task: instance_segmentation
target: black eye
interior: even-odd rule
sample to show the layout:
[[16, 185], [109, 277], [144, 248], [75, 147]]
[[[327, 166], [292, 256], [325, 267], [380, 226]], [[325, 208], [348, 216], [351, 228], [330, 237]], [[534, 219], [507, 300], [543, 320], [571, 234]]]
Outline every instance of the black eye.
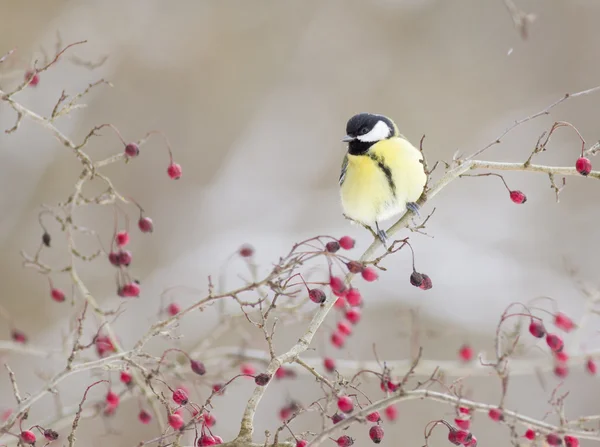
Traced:
[[359, 135], [364, 135], [368, 133], [369, 132], [369, 128], [367, 127], [362, 127], [359, 131]]

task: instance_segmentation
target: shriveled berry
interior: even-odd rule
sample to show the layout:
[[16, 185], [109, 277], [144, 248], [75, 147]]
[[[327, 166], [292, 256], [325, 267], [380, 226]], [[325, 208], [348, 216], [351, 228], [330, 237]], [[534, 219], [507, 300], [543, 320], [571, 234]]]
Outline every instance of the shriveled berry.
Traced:
[[324, 367], [327, 372], [331, 373], [335, 371], [335, 362], [332, 358], [328, 357], [325, 357], [324, 360]]
[[386, 407], [384, 411], [384, 412], [386, 416], [389, 421], [394, 421], [397, 419], [398, 413], [397, 407], [393, 405], [389, 405], [391, 406]]
[[46, 247], [50, 247], [51, 245], [51, 237], [49, 233], [45, 232], [44, 232], [42, 237], [42, 241], [43, 243]]
[[172, 303], [167, 307], [167, 311], [170, 316], [174, 316], [178, 314], [181, 311], [180, 306], [176, 303]]
[[243, 245], [238, 251], [238, 252], [241, 257], [248, 258], [254, 255], [254, 249], [252, 246], [248, 245]]
[[590, 160], [587, 158], [582, 156], [576, 160], [576, 164], [575, 165], [576, 169], [581, 175], [586, 176], [590, 173], [592, 169], [592, 165]]
[[372, 267], [365, 267], [361, 272], [363, 279], [369, 282], [372, 282], [378, 279], [378, 274], [376, 270]]
[[346, 418], [346, 417], [344, 414], [340, 413], [335, 413], [331, 418], [333, 424], [336, 424], [340, 422]]
[[536, 434], [534, 430], [532, 429], [527, 429], [524, 435], [522, 436], [529, 440], [533, 440], [536, 438]]
[[498, 421], [502, 421], [503, 419], [503, 414], [502, 410], [495, 408], [491, 409], [490, 409], [488, 413], [489, 418], [496, 422]]
[[261, 386], [265, 386], [270, 381], [271, 377], [271, 376], [265, 373], [260, 373], [262, 374], [258, 374], [255, 378], [255, 381], [256, 385]]
[[326, 301], [326, 296], [324, 292], [322, 290], [318, 289], [310, 289], [309, 292], [309, 299], [315, 303], [320, 304], [321, 304]]
[[378, 411], [374, 411], [374, 412], [367, 414], [366, 419], [370, 422], [379, 422], [381, 419], [380, 414]]
[[410, 284], [416, 287], [420, 287], [422, 285], [423, 281], [423, 276], [420, 272], [413, 271], [413, 272], [410, 276]]
[[121, 371], [120, 376], [120, 381], [123, 383], [127, 385], [131, 383], [132, 379], [132, 376], [130, 372], [128, 371]]
[[563, 439], [566, 447], [579, 447], [579, 439], [573, 436], [569, 435], [565, 435]]
[[13, 329], [11, 333], [11, 337], [14, 342], [23, 344], [26, 343], [28, 339], [24, 332], [21, 331], [16, 329]]
[[173, 401], [177, 404], [180, 405], [186, 405], [188, 402], [188, 395], [185, 390], [181, 388], [177, 388], [177, 389], [173, 391], [172, 396]]
[[45, 429], [43, 433], [44, 437], [47, 441], [53, 441], [57, 439], [58, 439], [59, 435], [57, 432], [51, 429]]
[[36, 440], [36, 436], [32, 431], [28, 430], [23, 430], [20, 434], [21, 441], [26, 444], [35, 444]]
[[345, 312], [345, 316], [348, 321], [353, 324], [357, 324], [360, 321], [361, 315], [360, 309], [356, 308], [350, 308]]
[[460, 428], [464, 430], [469, 430], [471, 421], [469, 420], [471, 419], [465, 419], [455, 418], [455, 425]]
[[551, 433], [546, 435], [546, 442], [551, 446], [557, 446], [562, 445], [562, 439], [557, 434]]
[[331, 336], [331, 343], [337, 348], [341, 348], [344, 346], [345, 340], [345, 336], [340, 332], [334, 332]]
[[364, 269], [365, 268], [363, 264], [357, 261], [349, 261], [346, 265], [349, 272], [354, 273], [354, 274], [361, 273]]
[[460, 348], [458, 352], [460, 360], [464, 362], [470, 362], [473, 358], [474, 353], [473, 349], [469, 345], [465, 344], [460, 347]]
[[568, 367], [565, 363], [559, 363], [555, 365], [554, 369], [554, 373], [557, 377], [562, 378], [563, 378], [567, 377], [569, 372]]
[[206, 373], [206, 369], [204, 364], [200, 361], [195, 360], [191, 360], [190, 363], [191, 368], [193, 372], [199, 375], [203, 375]]
[[38, 73], [30, 70], [25, 73], [24, 79], [29, 82], [28, 86], [32, 87], [36, 87], [39, 83], [40, 78]]
[[138, 415], [138, 418], [141, 423], [146, 424], [150, 423], [152, 418], [150, 414], [146, 411], [145, 410], [141, 410]]
[[515, 191], [510, 191], [510, 198], [514, 203], [519, 204], [524, 204], [527, 200], [527, 199], [526, 195], [522, 192], [518, 190], [513, 190]]
[[550, 349], [555, 352], [559, 352], [563, 350], [564, 344], [562, 338], [557, 335], [548, 333], [546, 337], [546, 342]]
[[326, 251], [330, 253], [334, 253], [340, 250], [340, 244], [336, 241], [331, 241], [327, 243], [326, 244]]
[[120, 247], [123, 247], [129, 243], [130, 239], [129, 233], [126, 231], [121, 231], [116, 234], [115, 239], [116, 244]]
[[184, 425], [184, 421], [181, 415], [175, 413], [168, 416], [168, 422], [171, 427], [175, 430], [179, 430]]
[[432, 288], [432, 281], [430, 277], [426, 274], [422, 273], [423, 281], [419, 288], [423, 290], [428, 290]]
[[543, 324], [539, 321], [535, 320], [532, 319], [529, 326], [529, 330], [530, 334], [537, 338], [542, 338], [546, 335], [546, 331]]
[[594, 375], [596, 374], [597, 370], [597, 366], [595, 362], [592, 358], [588, 358], [586, 362], [586, 369], [589, 374]]
[[344, 413], [350, 413], [354, 410], [354, 405], [352, 399], [348, 396], [340, 396], [338, 399], [337, 403], [338, 409]]
[[362, 297], [358, 289], [352, 287], [348, 289], [346, 296], [346, 300], [349, 305], [353, 307], [355, 307], [360, 306], [360, 305], [362, 301]]
[[338, 331], [345, 335], [351, 335], [352, 331], [352, 328], [350, 324], [346, 321], [341, 320], [343, 321], [339, 321], [337, 325]]
[[134, 157], [138, 156], [140, 151], [139, 146], [139, 145], [133, 142], [129, 143], [125, 146], [125, 154], [129, 157]]
[[375, 425], [370, 428], [369, 433], [370, 438], [375, 444], [379, 444], [383, 438], [384, 437], [384, 433], [383, 428], [379, 425]]
[[57, 288], [52, 288], [51, 291], [51, 296], [54, 301], [59, 302], [64, 302], [65, 300], [65, 295], [63, 291]]
[[338, 242], [343, 249], [348, 250], [354, 248], [355, 244], [355, 240], [352, 238], [348, 236], [342, 236], [344, 237], [340, 238]]
[[182, 177], [182, 169], [180, 165], [176, 163], [172, 162], [168, 167], [167, 172], [170, 178], [176, 180]]
[[107, 404], [115, 406], [115, 407], [119, 405], [120, 399], [119, 395], [113, 392], [114, 391], [109, 391], [106, 396], [105, 401], [106, 399]]
[[339, 437], [336, 442], [337, 442], [338, 447], [348, 447], [352, 445], [353, 445], [354, 441], [353, 439], [346, 435], [343, 435]]
[[152, 233], [154, 229], [153, 222], [151, 218], [147, 217], [141, 217], [138, 221], [138, 227], [142, 233]]
[[566, 332], [569, 332], [575, 328], [575, 324], [574, 323], [569, 317], [564, 314], [559, 312], [559, 313], [555, 314], [554, 317], [554, 324], [560, 329], [561, 329]]

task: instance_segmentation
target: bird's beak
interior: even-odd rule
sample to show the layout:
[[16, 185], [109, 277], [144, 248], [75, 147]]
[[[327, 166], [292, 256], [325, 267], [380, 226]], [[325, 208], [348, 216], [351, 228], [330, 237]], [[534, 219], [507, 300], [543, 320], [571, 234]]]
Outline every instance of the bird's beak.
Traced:
[[342, 142], [350, 142], [355, 140], [355, 138], [348, 135], [346, 135], [343, 139], [342, 137]]

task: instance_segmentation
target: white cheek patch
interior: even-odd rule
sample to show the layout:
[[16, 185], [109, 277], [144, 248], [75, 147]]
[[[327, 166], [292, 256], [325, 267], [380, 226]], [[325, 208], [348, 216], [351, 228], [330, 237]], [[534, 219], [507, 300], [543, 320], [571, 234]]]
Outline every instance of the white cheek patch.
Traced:
[[363, 142], [374, 142], [386, 139], [390, 136], [390, 130], [387, 124], [383, 121], [378, 121], [371, 131], [364, 135], [358, 136], [357, 139]]

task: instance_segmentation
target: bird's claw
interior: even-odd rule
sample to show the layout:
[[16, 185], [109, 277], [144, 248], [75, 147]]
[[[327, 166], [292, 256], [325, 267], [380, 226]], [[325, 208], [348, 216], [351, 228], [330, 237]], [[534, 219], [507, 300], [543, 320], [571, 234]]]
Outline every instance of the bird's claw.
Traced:
[[381, 229], [378, 229], [377, 233], [377, 237], [378, 237], [385, 248], [387, 249], [387, 239], [388, 239], [386, 231]]
[[420, 213], [419, 212], [420, 208], [418, 204], [414, 202], [409, 202], [406, 204], [406, 208], [415, 214], [419, 217], [420, 217]]

